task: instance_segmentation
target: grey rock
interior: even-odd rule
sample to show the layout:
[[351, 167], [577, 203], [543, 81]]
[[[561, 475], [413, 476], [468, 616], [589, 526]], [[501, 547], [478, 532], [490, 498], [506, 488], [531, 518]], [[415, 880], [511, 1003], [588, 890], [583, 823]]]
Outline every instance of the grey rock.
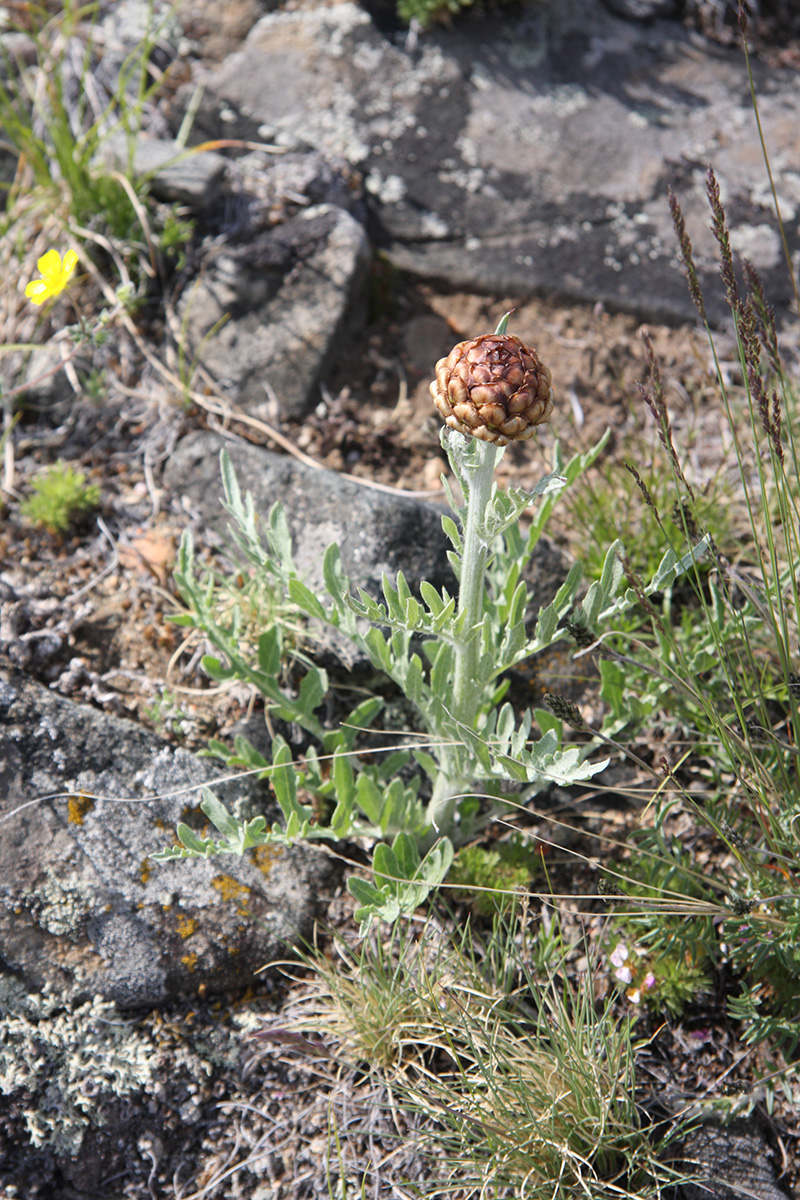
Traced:
[[164, 136], [167, 130], [155, 96], [143, 96], [140, 90], [144, 73], [146, 88], [150, 86], [159, 72], [165, 71], [177, 57], [182, 31], [173, 6], [165, 0], [120, 0], [103, 7], [102, 17], [95, 30], [94, 46], [99, 58], [92, 72], [91, 84], [97, 96], [108, 104], [107, 113], [113, 122], [105, 132], [112, 134], [119, 128], [118, 107], [113, 98], [123, 91], [130, 106], [127, 120], [136, 119], [136, 128], [146, 128], [152, 136]]
[[366, 217], [360, 175], [341, 157], [332, 157], [316, 152], [283, 152], [272, 154], [265, 150], [257, 150], [228, 162], [228, 188], [220, 224], [226, 242], [246, 240], [289, 219], [314, 206], [332, 205], [349, 213], [363, 224]]
[[[710, 162], [718, 173], [737, 250], [754, 261], [778, 310], [790, 302], [790, 289], [755, 127], [741, 53], [707, 44], [673, 22], [644, 25], [614, 17], [599, 0], [587, 0], [559, 15], [527, 14], [431, 32], [413, 44], [383, 36], [363, 10], [351, 3], [267, 14], [253, 29], [242, 49], [209, 75], [196, 127], [197, 138], [218, 135], [221, 121], [229, 135], [266, 138], [292, 149], [311, 148], [342, 156], [362, 171], [374, 227], [396, 266], [455, 287], [520, 294], [542, 292], [617, 306], [651, 319], [695, 319], [678, 258], [666, 194], [671, 183], [682, 202], [712, 320], [725, 314], [705, 193], [705, 170]], [[793, 73], [755, 63], [756, 87], [792, 251], [799, 246], [795, 215], [800, 209], [800, 177], [795, 168], [795, 131], [800, 121], [800, 98]]]
[[148, 855], [173, 843], [176, 823], [199, 803], [199, 786], [211, 786], [228, 805], [249, 815], [269, 807], [263, 789], [248, 779], [218, 784], [220, 771], [181, 748], [170, 745], [132, 723], [58, 697], [11, 668], [0, 674], [0, 971], [16, 976], [31, 993], [51, 988], [69, 1001], [98, 995], [125, 1008], [156, 1005], [179, 995], [196, 995], [201, 983], [210, 992], [249, 986], [257, 969], [285, 954], [285, 945], [308, 933], [329, 871], [329, 860], [302, 848], [259, 850], [249, 856], [155, 864]]
[[278, 499], [284, 506], [292, 539], [295, 563], [302, 578], [314, 589], [323, 590], [322, 561], [327, 546], [335, 541], [341, 550], [343, 566], [354, 587], [361, 587], [380, 600], [383, 573], [393, 580], [401, 569], [413, 590], [424, 578], [437, 587], [447, 586], [452, 593], [456, 585], [446, 558], [446, 542], [441, 526], [441, 509], [400, 493], [387, 494], [327, 470], [317, 470], [290, 458], [247, 444], [229, 442], [212, 433], [196, 433], [181, 440], [166, 466], [164, 480], [171, 493], [188, 501], [196, 521], [204, 531], [214, 530], [218, 538], [225, 541], [228, 518], [220, 507], [219, 451], [226, 446], [243, 492], [251, 492], [257, 511], [265, 516]]
[[228, 164], [222, 155], [212, 151], [191, 151], [168, 139], [156, 139], [140, 134], [131, 140], [120, 132], [102, 141], [100, 149], [101, 156], [109, 168], [130, 172], [135, 177], [150, 176], [150, 190], [156, 198], [167, 202], [184, 204], [196, 211], [205, 212], [218, 197]]
[[659, 18], [672, 18], [678, 15], [683, 7], [683, 0], [602, 0], [610, 12], [627, 19], [642, 21], [647, 21]]
[[[362, 322], [370, 254], [365, 230], [355, 218], [338, 206], [323, 204], [307, 208], [241, 246], [224, 244], [211, 248], [196, 285], [187, 291], [181, 309], [181, 322], [189, 351], [239, 405], [268, 419], [305, 416], [320, 400], [318, 385], [332, 362], [343, 336]], [[272, 395], [279, 409], [274, 413]]]
[[[197, 998], [170, 1006], [169, 1013], [126, 1013], [96, 996], [79, 1004], [52, 988], [32, 995], [12, 976], [0, 973], [0, 1078], [2, 1082], [2, 1121], [0, 1125], [0, 1179], [11, 1195], [36, 1200], [48, 1195], [79, 1199], [148, 1195], [155, 1163], [171, 1178], [202, 1156], [201, 1135], [213, 1124], [221, 1095], [243, 1094], [240, 1057], [257, 1017], [255, 1009], [207, 1005]], [[109, 1179], [119, 1182], [110, 1192]]]
[[695, 1176], [695, 1181], [679, 1188], [681, 1200], [740, 1200], [744, 1196], [765, 1200], [787, 1200], [787, 1193], [779, 1186], [774, 1158], [758, 1117], [735, 1119], [726, 1126], [714, 1119], [704, 1122], [689, 1133], [680, 1148], [681, 1162], [677, 1165]]
[[64, 367], [65, 359], [70, 360], [72, 379], [76, 370], [83, 372], [89, 370], [90, 360], [84, 350], [76, 357], [69, 356], [72, 348], [69, 343], [51, 340], [32, 349], [22, 369], [18, 385], [25, 385], [24, 401], [33, 408], [51, 411], [64, 408], [75, 400], [75, 389]]
[[173, 7], [182, 25], [185, 37], [189, 39], [193, 51], [205, 61], [219, 61], [237, 49], [259, 17], [279, 6], [282, 0], [228, 0], [223, 4], [216, 0], [181, 0]]

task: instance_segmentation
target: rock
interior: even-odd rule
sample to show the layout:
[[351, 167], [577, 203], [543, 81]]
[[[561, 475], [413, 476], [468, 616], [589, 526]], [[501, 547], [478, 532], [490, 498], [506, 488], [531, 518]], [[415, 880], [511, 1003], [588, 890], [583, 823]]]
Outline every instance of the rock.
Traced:
[[[74, 401], [78, 382], [77, 369], [83, 374], [90, 370], [92, 349], [88, 347], [76, 356], [71, 355], [72, 346], [65, 340], [50, 339], [46, 343], [33, 347], [22, 369], [19, 385], [25, 384], [25, 390], [22, 394], [25, 403], [34, 409], [57, 415], [60, 409], [64, 414]], [[68, 361], [69, 372], [63, 368]]]
[[680, 1146], [680, 1154], [685, 1157], [676, 1165], [695, 1177], [694, 1182], [682, 1185], [678, 1190], [682, 1200], [739, 1200], [743, 1196], [755, 1197], [759, 1200], [787, 1200], [787, 1194], [779, 1186], [773, 1155], [758, 1116], [739, 1118], [724, 1126], [718, 1119], [705, 1121], [690, 1132]]
[[218, 1144], [226, 1135], [225, 1099], [256, 1100], [258, 1087], [276, 1085], [260, 1071], [256, 1079], [242, 1080], [242, 1059], [249, 1055], [248, 1036], [260, 1019], [258, 1004], [210, 1005], [199, 999], [170, 1006], [168, 1013], [126, 1013], [96, 996], [79, 1004], [64, 997], [56, 988], [32, 995], [12, 976], [0, 974], [0, 1176], [2, 1197], [38, 1200], [56, 1196], [87, 1200], [100, 1196], [119, 1198], [167, 1194], [179, 1173], [190, 1180], [209, 1161], [211, 1174], [216, 1173]]
[[223, 5], [217, 0], [180, 0], [176, 10], [187, 37], [192, 40], [201, 56], [207, 60], [219, 61], [237, 49], [257, 19], [266, 12], [278, 7], [280, 0], [227, 0]]
[[370, 248], [363, 227], [351, 214], [332, 204], [313, 205], [241, 245], [218, 244], [209, 251], [197, 284], [187, 290], [181, 309], [181, 326], [189, 352], [240, 405], [267, 419], [304, 416], [320, 401], [318, 385], [333, 360], [344, 336], [362, 321]]
[[205, 212], [218, 197], [228, 164], [222, 155], [212, 151], [191, 152], [170, 139], [156, 139], [140, 134], [131, 141], [126, 135], [118, 133], [103, 141], [99, 152], [109, 169], [131, 171], [132, 177], [147, 175], [151, 177], [150, 190], [155, 197], [166, 202], [184, 204], [196, 212]]
[[659, 18], [672, 18], [679, 15], [683, 7], [683, 0], [602, 0], [609, 11], [623, 18], [640, 21], [647, 21]]
[[[741, 52], [708, 44], [673, 22], [642, 25], [612, 16], [599, 0], [582, 4], [463, 24], [423, 35], [414, 44], [382, 34], [363, 10], [352, 3], [271, 13], [255, 25], [242, 49], [209, 74], [194, 133], [198, 140], [220, 134], [268, 139], [293, 150], [312, 148], [344, 157], [363, 173], [373, 228], [396, 266], [453, 287], [520, 295], [541, 292], [607, 304], [653, 320], [696, 319], [680, 265], [667, 200], [667, 185], [672, 184], [684, 207], [712, 320], [726, 317], [705, 193], [706, 165], [716, 169], [737, 248], [762, 272], [772, 303], [785, 312], [791, 293], [751, 106]], [[799, 245], [795, 216], [800, 209], [800, 178], [795, 169], [795, 131], [800, 120], [800, 100], [794, 72], [754, 62], [756, 90], [792, 251]]]
[[217, 785], [220, 770], [129, 722], [67, 701], [10, 669], [0, 671], [0, 972], [16, 977], [32, 993], [49, 987], [64, 1000], [79, 1002], [97, 995], [124, 1008], [157, 1005], [177, 996], [248, 987], [260, 966], [285, 955], [285, 947], [310, 931], [330, 861], [303, 848], [259, 850], [242, 859], [232, 856], [157, 865], [148, 855], [173, 843], [176, 823], [199, 803], [199, 786], [211, 786], [227, 804], [250, 815], [269, 806], [262, 787], [248, 778]]
[[315, 206], [331, 205], [344, 210], [364, 225], [366, 217], [360, 176], [344, 159], [315, 152], [274, 152], [259, 150], [228, 161], [228, 194], [225, 199], [225, 209], [218, 221], [217, 230], [226, 243], [243, 242]]
[[[131, 129], [147, 128], [151, 135], [160, 135], [166, 131], [157, 109], [157, 90], [152, 87], [160, 72], [165, 72], [178, 56], [183, 33], [173, 6], [166, 0], [120, 0], [103, 9], [93, 30], [95, 50], [99, 52], [99, 60], [93, 66], [91, 85], [109, 106], [105, 132], [112, 133], [120, 128]], [[118, 120], [119, 106], [114, 99], [121, 91], [128, 101], [127, 122]], [[81, 86], [85, 86], [83, 56], [75, 55], [81, 74], [77, 77]]]
[[317, 470], [294, 460], [245, 443], [230, 442], [212, 433], [190, 434], [179, 443], [165, 468], [164, 481], [173, 496], [188, 499], [194, 518], [208, 540], [209, 529], [226, 542], [228, 518], [221, 507], [222, 486], [219, 471], [219, 451], [226, 446], [243, 492], [252, 493], [257, 511], [265, 517], [277, 499], [283, 504], [293, 542], [295, 563], [299, 573], [312, 589], [323, 590], [322, 559], [327, 546], [336, 541], [341, 549], [343, 567], [353, 586], [363, 588], [377, 599], [382, 599], [381, 583], [384, 572], [393, 582], [400, 569], [414, 591], [423, 579], [453, 592], [456, 586], [446, 556], [446, 542], [441, 526], [441, 509], [398, 492], [387, 494], [327, 470]]

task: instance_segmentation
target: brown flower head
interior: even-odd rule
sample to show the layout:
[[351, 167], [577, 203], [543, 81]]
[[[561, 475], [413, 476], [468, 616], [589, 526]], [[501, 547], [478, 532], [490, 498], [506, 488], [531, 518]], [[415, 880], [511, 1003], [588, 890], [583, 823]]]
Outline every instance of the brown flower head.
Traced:
[[459, 344], [436, 365], [436, 380], [430, 385], [434, 402], [447, 426], [462, 433], [502, 446], [513, 440], [524, 440], [532, 437], [536, 426], [549, 420], [553, 407], [551, 373], [540, 361], [535, 351], [514, 335], [488, 334]]

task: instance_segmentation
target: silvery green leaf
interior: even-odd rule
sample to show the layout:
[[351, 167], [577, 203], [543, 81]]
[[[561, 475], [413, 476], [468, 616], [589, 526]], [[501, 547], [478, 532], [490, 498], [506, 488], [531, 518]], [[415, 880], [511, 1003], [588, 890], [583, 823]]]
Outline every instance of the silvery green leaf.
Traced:
[[706, 534], [692, 550], [679, 559], [671, 548], [667, 551], [657, 569], [648, 587], [648, 592], [663, 590], [679, 577], [687, 572], [708, 554], [710, 547], [710, 539]]
[[350, 589], [348, 580], [343, 570], [340, 551], [338, 545], [332, 544], [327, 547], [323, 559], [323, 576], [326, 589], [338, 606], [344, 605], [346, 596]]
[[463, 551], [463, 543], [461, 535], [457, 525], [448, 515], [442, 515], [442, 524], [443, 530], [453, 546], [456, 553], [460, 555]]
[[201, 857], [210, 857], [216, 853], [216, 847], [212, 839], [202, 839], [188, 826], [184, 822], [179, 822], [176, 829], [177, 836], [190, 855]]
[[294, 577], [288, 580], [288, 593], [290, 600], [307, 615], [322, 621], [328, 620], [326, 610], [316, 595], [301, 581]]
[[235, 838], [240, 831], [241, 823], [222, 803], [209, 788], [203, 786], [201, 790], [202, 800], [200, 806], [201, 811], [206, 815], [218, 831], [228, 838]]
[[302, 678], [298, 692], [297, 709], [305, 715], [310, 716], [316, 708], [320, 705], [327, 694], [329, 685], [327, 672], [323, 668], [311, 667]]
[[287, 521], [284, 509], [280, 502], [275, 502], [270, 509], [268, 520], [267, 535], [271, 551], [280, 570], [281, 577], [287, 578], [295, 571], [292, 556], [292, 545]]
[[562, 490], [568, 484], [569, 480], [567, 476], [563, 475], [557, 471], [553, 471], [542, 477], [536, 484], [531, 491], [527, 493], [530, 499], [551, 494], [556, 494]]

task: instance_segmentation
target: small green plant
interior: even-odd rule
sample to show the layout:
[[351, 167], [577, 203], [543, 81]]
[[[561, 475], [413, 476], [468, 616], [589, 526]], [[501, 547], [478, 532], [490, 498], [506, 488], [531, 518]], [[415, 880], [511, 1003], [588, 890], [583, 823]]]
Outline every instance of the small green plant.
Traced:
[[[614, 947], [608, 956], [613, 978], [623, 989], [628, 1000], [634, 1005], [642, 1005], [659, 1011], [665, 1007], [673, 1017], [679, 1017], [687, 1005], [711, 989], [711, 982], [702, 962], [696, 962], [689, 951], [669, 951], [649, 953], [646, 949], [635, 945], [630, 950], [627, 941], [614, 939]], [[621, 921], [619, 930], [624, 931], [626, 925]]]
[[[527, 915], [506, 920], [497, 916], [485, 944], [474, 936], [468, 923], [459, 934], [446, 934], [435, 924], [416, 932], [410, 925], [397, 927], [389, 937], [373, 932], [356, 951], [337, 941], [337, 954], [307, 958], [312, 974], [305, 996], [292, 1009], [291, 1036], [323, 1038], [325, 1052], [335, 1056], [340, 1070], [369, 1068], [392, 1108], [407, 1112], [429, 1164], [428, 1192], [524, 1197], [528, 1200], [569, 1200], [577, 1194], [595, 1200], [622, 1193], [647, 1200], [679, 1176], [656, 1155], [659, 1148], [640, 1116], [637, 1101], [632, 1019], [620, 1018], [612, 1002], [596, 1004], [592, 968], [578, 976], [567, 971], [564, 951], [556, 957], [538, 954]], [[535, 959], [550, 960], [550, 968], [541, 976], [530, 969]]]
[[531, 848], [520, 840], [514, 843], [500, 843], [496, 848], [488, 849], [478, 846], [463, 847], [458, 853], [447, 877], [447, 884], [455, 889], [456, 898], [463, 900], [479, 915], [488, 917], [498, 912], [507, 912], [528, 888], [535, 870]]
[[[29, 30], [37, 50], [34, 63], [5, 59], [7, 83], [0, 82], [0, 121], [6, 138], [24, 162], [28, 175], [25, 191], [29, 200], [43, 200], [50, 213], [68, 213], [68, 219], [80, 227], [97, 228], [99, 222], [115, 239], [127, 239], [140, 222], [136, 210], [135, 187], [116, 172], [104, 166], [99, 151], [103, 140], [120, 128], [131, 140], [141, 127], [145, 105], [160, 83], [151, 81], [148, 66], [158, 34], [154, 21], [149, 21], [147, 34], [121, 67], [114, 92], [100, 115], [93, 111], [90, 99], [98, 89], [85, 86], [95, 67], [96, 48], [92, 25], [98, 6], [69, 0], [54, 17], [39, 11]], [[13, 193], [7, 206], [7, 220], [13, 220], [23, 193]], [[76, 60], [79, 64], [77, 79], [70, 79]]]
[[194, 237], [195, 221], [181, 214], [173, 207], [169, 207], [165, 212], [162, 219], [159, 240], [160, 249], [167, 260], [174, 264], [176, 271], [182, 271], [186, 264], [186, 246]]
[[20, 510], [27, 521], [52, 533], [64, 533], [100, 503], [100, 485], [88, 482], [85, 474], [62, 461], [58, 461], [37, 477], [32, 484], [32, 495], [21, 503]]
[[[398, 0], [397, 9], [399, 18], [408, 24], [416, 23], [424, 30], [436, 25], [450, 25], [454, 18], [470, 10], [480, 11], [489, 6], [482, 0]], [[513, 0], [495, 0], [495, 6], [499, 7], [513, 3]]]
[[150, 721], [159, 732], [169, 731], [178, 739], [184, 738], [186, 734], [184, 723], [188, 715], [180, 705], [179, 697], [171, 689], [164, 688], [149, 706], [145, 706], [142, 711], [146, 719]]

